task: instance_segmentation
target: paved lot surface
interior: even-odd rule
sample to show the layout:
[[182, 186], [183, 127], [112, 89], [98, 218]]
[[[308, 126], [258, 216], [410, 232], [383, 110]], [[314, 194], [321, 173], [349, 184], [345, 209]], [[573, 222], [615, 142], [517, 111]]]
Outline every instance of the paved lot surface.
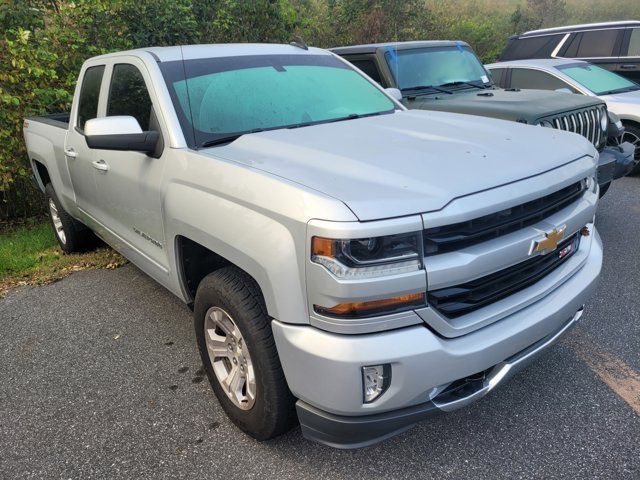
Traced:
[[549, 354], [501, 388], [473, 406], [417, 426], [405, 434], [365, 451], [338, 451], [307, 442], [297, 429], [275, 440], [261, 444], [242, 434], [227, 420], [200, 370], [189, 309], [131, 265], [114, 271], [79, 272], [54, 285], [17, 289], [0, 303], [0, 479], [27, 478], [343, 478], [640, 478], [640, 276], [640, 177], [624, 179], [613, 186], [599, 208], [598, 223], [605, 245], [605, 260], [601, 289], [589, 305], [581, 326]]

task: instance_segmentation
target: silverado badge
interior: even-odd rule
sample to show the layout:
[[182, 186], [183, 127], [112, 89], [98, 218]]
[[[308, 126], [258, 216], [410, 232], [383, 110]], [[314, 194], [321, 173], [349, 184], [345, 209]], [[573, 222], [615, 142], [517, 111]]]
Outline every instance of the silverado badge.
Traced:
[[566, 226], [564, 225], [553, 229], [549, 232], [544, 232], [544, 238], [538, 239], [533, 239], [529, 255], [540, 254], [545, 255], [555, 250], [560, 242], [563, 240], [565, 233]]

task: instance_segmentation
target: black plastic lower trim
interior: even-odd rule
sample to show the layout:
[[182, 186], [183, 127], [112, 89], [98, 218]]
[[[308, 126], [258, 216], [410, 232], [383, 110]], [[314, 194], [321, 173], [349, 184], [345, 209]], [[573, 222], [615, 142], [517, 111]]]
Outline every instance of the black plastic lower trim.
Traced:
[[617, 161], [617, 155], [613, 148], [608, 147], [599, 153], [598, 174], [598, 182], [600, 186], [602, 186], [610, 182], [614, 179]]
[[363, 416], [343, 416], [332, 414], [316, 408], [298, 399], [296, 406], [297, 413], [304, 437], [310, 440], [336, 448], [343, 449], [351, 449], [367, 447], [403, 432], [415, 424], [437, 413], [441, 413], [440, 409], [430, 402], [410, 407], [383, 413]]

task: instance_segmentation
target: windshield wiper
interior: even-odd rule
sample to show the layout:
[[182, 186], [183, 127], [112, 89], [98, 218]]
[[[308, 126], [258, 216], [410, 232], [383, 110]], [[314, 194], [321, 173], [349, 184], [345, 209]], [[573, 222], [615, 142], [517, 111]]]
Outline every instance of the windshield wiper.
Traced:
[[393, 112], [391, 111], [379, 111], [381, 112], [376, 112], [364, 114], [357, 114], [353, 113], [346, 116], [333, 119], [311, 122], [305, 122], [303, 123], [290, 125], [285, 128], [292, 129], [310, 126], [328, 123], [331, 123], [356, 119], [368, 117], [381, 115]]
[[199, 148], [205, 148], [232, 142], [245, 134], [256, 133], [264, 131], [264, 129], [259, 128], [248, 131], [240, 133], [232, 134], [220, 137], [210, 140], [206, 141], [199, 145]]
[[452, 81], [454, 82], [450, 82], [440, 85], [441, 87], [454, 86], [463, 85], [467, 85], [476, 88], [485, 89], [490, 87], [483, 85], [478, 85], [478, 84], [466, 81]]
[[444, 88], [441, 88], [441, 86], [437, 86], [429, 85], [430, 86], [423, 85], [419, 85], [417, 86], [401, 88], [401, 92], [409, 92], [409, 91], [413, 92], [426, 90], [430, 90], [434, 91], [448, 94], [452, 94], [453, 92]]

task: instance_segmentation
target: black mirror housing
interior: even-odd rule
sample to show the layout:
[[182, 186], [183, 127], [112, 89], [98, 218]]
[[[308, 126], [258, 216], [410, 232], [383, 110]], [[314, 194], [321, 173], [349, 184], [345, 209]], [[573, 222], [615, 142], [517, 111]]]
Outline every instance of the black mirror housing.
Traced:
[[153, 157], [157, 147], [160, 136], [158, 131], [146, 131], [141, 133], [125, 134], [91, 135], [85, 135], [87, 146], [92, 149], [112, 150], [121, 151], [140, 151]]

